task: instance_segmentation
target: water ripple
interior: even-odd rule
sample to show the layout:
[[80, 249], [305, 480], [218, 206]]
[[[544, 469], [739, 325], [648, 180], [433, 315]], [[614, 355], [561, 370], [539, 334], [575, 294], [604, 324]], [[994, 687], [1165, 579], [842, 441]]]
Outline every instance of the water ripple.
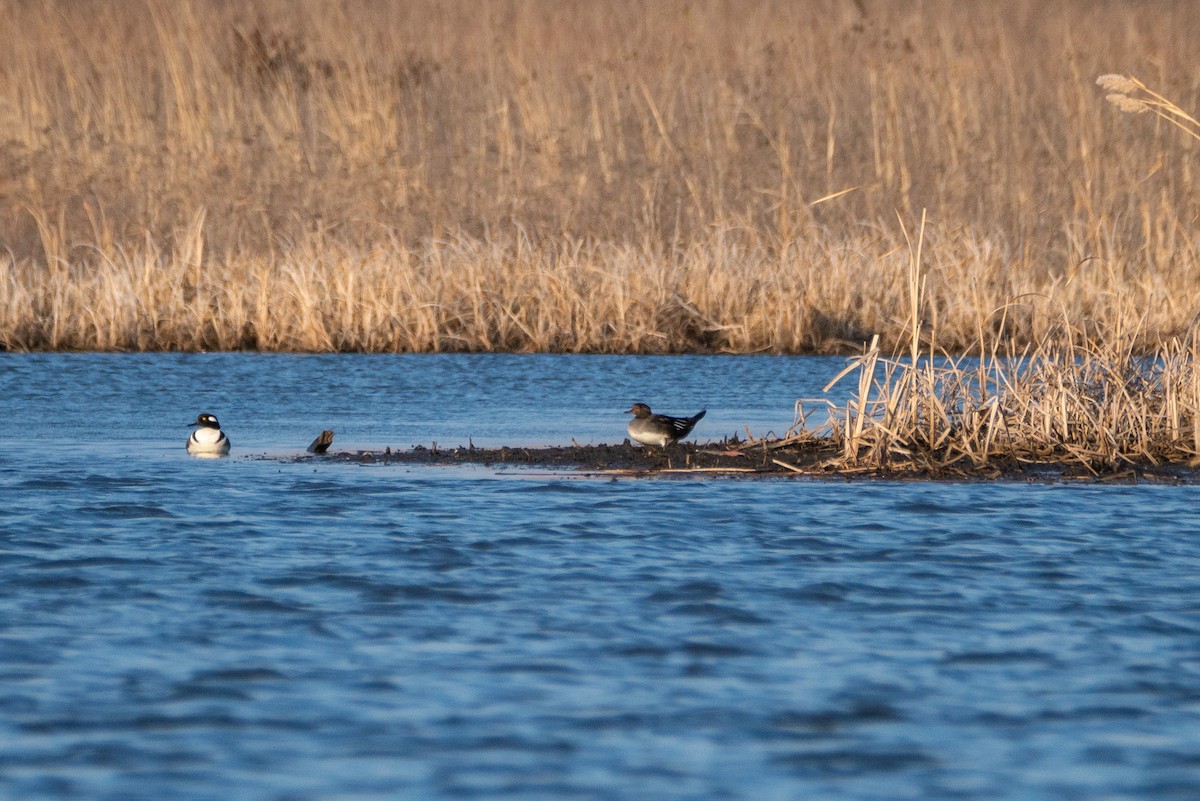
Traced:
[[[239, 354], [128, 356], [6, 354], [4, 369], [22, 372], [8, 387], [0, 471], [0, 796], [35, 801], [66, 798], [173, 799], [457, 798], [854, 800], [1111, 798], [1162, 801], [1191, 798], [1200, 782], [1195, 713], [1200, 703], [1200, 538], [1200, 487], [868, 482], [565, 480], [522, 474], [242, 459], [196, 462], [179, 448], [181, 426], [201, 408], [218, 408], [247, 453], [277, 448], [301, 431], [336, 427], [340, 441], [414, 442], [462, 409], [464, 386], [500, 434], [598, 426], [584, 435], [603, 440], [635, 390], [677, 381], [661, 360], [477, 359], [336, 358]], [[693, 393], [728, 382], [749, 397], [776, 386], [790, 361], [694, 361], [708, 373]], [[62, 386], [92, 386], [135, 423], [116, 446], [77, 446], [94, 427], [94, 393], [63, 393]], [[542, 381], [566, 381], [561, 422]], [[822, 383], [845, 366], [831, 359]]]

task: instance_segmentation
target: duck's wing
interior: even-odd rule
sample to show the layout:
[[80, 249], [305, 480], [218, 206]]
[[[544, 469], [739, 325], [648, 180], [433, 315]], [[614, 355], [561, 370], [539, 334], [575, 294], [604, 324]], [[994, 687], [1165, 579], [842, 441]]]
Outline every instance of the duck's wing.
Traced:
[[669, 426], [676, 438], [681, 438], [687, 435], [693, 428], [698, 421], [706, 415], [706, 410], [704, 410], [689, 418], [682, 418], [661, 416], [662, 421]]

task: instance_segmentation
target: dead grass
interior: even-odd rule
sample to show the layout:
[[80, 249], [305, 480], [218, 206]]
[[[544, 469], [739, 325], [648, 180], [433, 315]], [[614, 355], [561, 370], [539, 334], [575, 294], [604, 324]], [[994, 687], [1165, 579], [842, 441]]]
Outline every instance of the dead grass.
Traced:
[[1067, 319], [1089, 338], [1129, 323], [1115, 298], [1139, 312], [1131, 349], [1145, 354], [1187, 335], [1200, 301], [1200, 202], [1195, 173], [1196, 140], [1180, 135], [1172, 119], [1114, 114], [1092, 79], [1115, 68], [1137, 75], [1185, 108], [1200, 107], [1200, 79], [1194, 57], [1200, 22], [1190, 2], [1008, 2], [686, 2], [510, 0], [495, 3], [266, 0], [248, 7], [208, 0], [89, 2], [0, 0], [0, 13], [14, 32], [0, 51], [0, 315], [0, 348], [21, 349], [539, 350], [637, 352], [698, 350], [793, 352], [851, 350], [878, 333], [885, 354], [911, 339], [905, 233], [926, 209], [921, 334], [948, 352], [977, 350], [992, 337], [1039, 348]]
[[927, 322], [921, 234], [911, 246], [908, 289], [910, 342], [907, 354], [884, 357], [876, 337], [825, 390], [851, 377], [855, 382], [849, 402], [840, 406], [824, 398], [797, 401], [797, 424], [786, 438], [769, 444], [783, 454], [788, 447], [835, 446], [841, 451], [821, 466], [836, 470], [873, 470], [945, 475], [952, 468], [968, 476], [1004, 463], [1079, 464], [1096, 476], [1167, 464], [1200, 465], [1200, 372], [1196, 368], [1200, 334], [1194, 323], [1186, 336], [1157, 344], [1147, 353], [1143, 352], [1146, 311], [1122, 297], [1113, 298], [1113, 323], [1080, 327], [1065, 314], [1056, 328], [1020, 349], [1009, 339], [990, 338], [991, 351], [978, 359], [954, 358], [937, 350], [937, 325]]

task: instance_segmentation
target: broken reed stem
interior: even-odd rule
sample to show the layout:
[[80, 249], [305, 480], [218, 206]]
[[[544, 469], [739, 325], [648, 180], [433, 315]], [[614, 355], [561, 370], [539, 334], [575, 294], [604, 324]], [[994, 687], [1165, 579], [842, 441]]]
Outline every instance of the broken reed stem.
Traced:
[[883, 468], [904, 465], [941, 470], [964, 458], [978, 466], [1001, 459], [1079, 463], [1091, 471], [1111, 470], [1123, 464], [1152, 464], [1192, 461], [1200, 458], [1200, 377], [1197, 370], [1198, 342], [1195, 334], [1162, 343], [1146, 356], [1137, 355], [1131, 344], [1142, 334], [1138, 323], [1112, 329], [1093, 328], [1086, 337], [1064, 320], [1061, 326], [1066, 333], [1017, 352], [983, 357], [977, 366], [927, 351], [922, 364], [906, 359], [878, 359], [878, 365], [860, 357], [834, 381], [858, 371], [857, 389], [843, 407], [829, 406], [833, 430], [852, 431], [853, 441], [844, 444], [840, 466]]
[[[977, 467], [1005, 459], [1023, 462], [1073, 462], [1097, 473], [1126, 465], [1200, 461], [1200, 379], [1197, 368], [1197, 343], [1194, 337], [1166, 341], [1149, 356], [1133, 356], [1125, 339], [1103, 339], [1112, 332], [1102, 331], [1084, 352], [1050, 339], [1019, 355], [984, 359], [979, 366], [930, 355], [922, 365], [905, 360], [856, 358], [850, 372], [857, 372], [857, 388], [845, 405], [830, 407], [830, 429], [849, 433], [834, 466], [876, 469], [907, 467], [941, 470], [965, 458]], [[1136, 336], [1136, 328], [1124, 333], [1125, 338]]]

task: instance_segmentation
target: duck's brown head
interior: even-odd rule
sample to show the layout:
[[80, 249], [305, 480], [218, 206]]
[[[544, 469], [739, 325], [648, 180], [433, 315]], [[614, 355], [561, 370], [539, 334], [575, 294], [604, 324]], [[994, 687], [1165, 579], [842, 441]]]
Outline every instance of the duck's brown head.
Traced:
[[626, 413], [632, 414], [636, 417], [641, 418], [649, 417], [652, 413], [650, 407], [643, 403], [634, 403], [630, 409]]

